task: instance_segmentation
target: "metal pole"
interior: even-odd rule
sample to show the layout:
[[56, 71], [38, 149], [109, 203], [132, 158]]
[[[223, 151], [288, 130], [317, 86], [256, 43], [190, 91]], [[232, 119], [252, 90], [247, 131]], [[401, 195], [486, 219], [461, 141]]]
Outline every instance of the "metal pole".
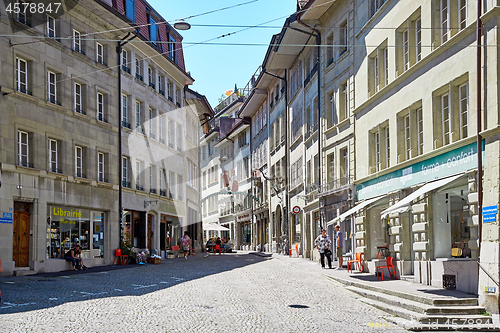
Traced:
[[477, 117], [476, 115], [477, 123], [477, 151], [478, 169], [477, 173], [478, 195], [478, 218], [479, 222], [478, 233], [479, 242], [478, 247], [478, 261], [480, 256], [482, 232], [482, 224], [483, 188], [482, 180], [483, 176], [482, 155], [482, 139], [481, 134], [482, 127], [481, 98], [481, 47], [482, 23], [480, 18], [482, 13], [482, 4], [481, 0], [478, 0], [477, 5], [477, 80]]

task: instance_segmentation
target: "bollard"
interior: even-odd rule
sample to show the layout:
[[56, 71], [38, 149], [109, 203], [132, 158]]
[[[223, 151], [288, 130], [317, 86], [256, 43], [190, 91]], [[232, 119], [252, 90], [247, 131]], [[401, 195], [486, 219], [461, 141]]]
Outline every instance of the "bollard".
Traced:
[[289, 256], [291, 259], [292, 255], [292, 249], [289, 249]]

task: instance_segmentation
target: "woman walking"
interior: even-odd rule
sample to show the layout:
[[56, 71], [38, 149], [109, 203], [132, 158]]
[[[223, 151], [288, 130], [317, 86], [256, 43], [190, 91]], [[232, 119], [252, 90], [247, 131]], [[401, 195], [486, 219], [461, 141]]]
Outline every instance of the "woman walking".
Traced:
[[184, 253], [184, 257], [186, 261], [189, 254], [189, 252], [191, 245], [191, 240], [188, 235], [188, 231], [186, 231], [185, 230], [184, 235], [181, 239], [181, 245], [183, 249]]

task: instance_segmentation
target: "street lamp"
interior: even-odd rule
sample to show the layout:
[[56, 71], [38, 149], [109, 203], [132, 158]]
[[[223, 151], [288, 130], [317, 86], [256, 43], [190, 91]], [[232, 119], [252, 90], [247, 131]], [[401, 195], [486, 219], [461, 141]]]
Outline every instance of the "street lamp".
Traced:
[[188, 30], [192, 27], [191, 26], [188, 22], [186, 22], [182, 19], [180, 19], [180, 20], [174, 23], [174, 28], [178, 30]]

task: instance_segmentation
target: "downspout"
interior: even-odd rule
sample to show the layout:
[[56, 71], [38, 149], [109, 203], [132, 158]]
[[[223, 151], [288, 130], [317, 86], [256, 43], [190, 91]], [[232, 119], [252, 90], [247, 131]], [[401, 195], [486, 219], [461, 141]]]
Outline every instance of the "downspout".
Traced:
[[284, 78], [269, 72], [263, 67], [263, 72], [269, 75], [279, 79], [283, 81], [285, 85], [285, 120], [284, 118], [285, 123], [285, 184], [285, 207], [287, 211], [283, 210], [284, 214], [282, 214], [284, 217], [284, 224], [286, 227], [285, 231], [286, 239], [286, 246], [285, 250], [287, 254], [288, 252], [290, 242], [289, 235], [288, 217], [289, 207], [288, 175], [288, 171], [287, 173], [286, 170], [288, 170], [289, 158], [289, 151], [288, 129], [288, 95], [287, 72], [286, 68], [284, 71]]
[[[321, 227], [323, 228], [323, 214], [321, 211], [321, 201], [320, 197], [321, 187], [321, 181], [322, 177], [321, 172], [322, 158], [321, 143], [322, 139], [321, 128], [321, 92], [320, 69], [320, 58], [321, 38], [321, 34], [319, 30], [306, 24], [300, 20], [300, 15], [297, 15], [297, 22], [303, 26], [313, 31], [316, 38], [317, 52], [317, 59], [316, 63], [317, 69], [317, 85], [318, 103], [317, 107], [318, 113], [318, 171], [318, 202], [319, 222]], [[300, 238], [303, 239], [303, 237]]]
[[123, 213], [123, 202], [122, 198], [123, 190], [123, 182], [122, 147], [122, 93], [121, 70], [122, 72], [121, 63], [121, 59], [122, 47], [137, 37], [139, 33], [140, 27], [136, 27], [136, 30], [131, 38], [128, 39], [131, 33], [130, 32], [123, 38], [119, 41], [116, 50], [117, 54], [118, 74], [118, 140], [119, 174], [119, 239], [119, 248], [122, 249], [122, 235]]
[[478, 229], [478, 263], [480, 260], [481, 250], [482, 228], [483, 185], [482, 180], [483, 176], [482, 153], [482, 137], [480, 133], [482, 129], [481, 98], [481, 47], [482, 23], [480, 18], [482, 13], [482, 4], [481, 0], [477, 0], [477, 69], [476, 68], [477, 75], [477, 117], [476, 115], [477, 123], [477, 143], [478, 169], [477, 173], [478, 193], [478, 222], [479, 220]]

